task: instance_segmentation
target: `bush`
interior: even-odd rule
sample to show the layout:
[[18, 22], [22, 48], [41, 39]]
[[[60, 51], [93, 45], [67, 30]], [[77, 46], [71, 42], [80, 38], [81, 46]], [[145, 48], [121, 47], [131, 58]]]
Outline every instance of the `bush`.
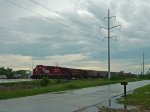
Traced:
[[114, 80], [122, 80], [128, 78], [124, 76], [113, 76], [109, 79]]
[[65, 79], [62, 79], [58, 78], [57, 80], [56, 78], [56, 83], [68, 83], [69, 81]]
[[56, 83], [61, 83], [61, 79], [59, 77], [57, 80], [56, 78]]
[[46, 77], [45, 77], [40, 81], [40, 85], [44, 87], [47, 86], [48, 86], [49, 82], [49, 79]]

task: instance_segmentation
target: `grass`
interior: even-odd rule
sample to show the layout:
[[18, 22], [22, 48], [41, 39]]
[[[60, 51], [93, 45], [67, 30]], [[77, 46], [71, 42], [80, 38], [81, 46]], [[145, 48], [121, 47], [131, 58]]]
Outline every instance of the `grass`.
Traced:
[[29, 81], [25, 82], [20, 82], [8, 83], [4, 83], [0, 84], [0, 99], [4, 99], [15, 98], [19, 97], [30, 96], [40, 94], [52, 92], [55, 92], [69, 90], [82, 88], [89, 87], [105, 85], [110, 84], [118, 83], [122, 81], [134, 81], [143, 80], [143, 78], [127, 78], [124, 80], [120, 79], [113, 79], [109, 80], [105, 79], [88, 79], [76, 80], [64, 81], [50, 80], [50, 82], [48, 86], [44, 87], [40, 86], [40, 80]]
[[123, 97], [120, 99], [119, 100], [120, 103], [123, 103], [129, 105], [135, 105], [142, 106], [142, 107], [150, 110], [150, 84], [148, 85], [147, 85], [143, 87], [137, 89], [131, 94], [127, 95], [127, 97]]

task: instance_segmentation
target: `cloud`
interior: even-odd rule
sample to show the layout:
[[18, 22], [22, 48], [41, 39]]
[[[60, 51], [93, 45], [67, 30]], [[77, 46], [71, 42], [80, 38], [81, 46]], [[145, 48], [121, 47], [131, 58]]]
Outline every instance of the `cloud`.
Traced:
[[[0, 1], [1, 6], [0, 9], [1, 16], [0, 21], [0, 60], [3, 61], [2, 66], [16, 67], [18, 65], [24, 68], [31, 65], [23, 63], [25, 58], [26, 61], [31, 61], [34, 56], [36, 64], [50, 64], [60, 63], [61, 66], [71, 67], [92, 69], [107, 70], [107, 38], [104, 39], [104, 34], [98, 32], [100, 26], [107, 27], [107, 21], [102, 19], [108, 15], [106, 14], [109, 7], [111, 16], [116, 16], [116, 20], [112, 19], [110, 22], [110, 26], [121, 24], [122, 26], [121, 30], [118, 31], [118, 29], [111, 30], [111, 35], [113, 36], [117, 35], [117, 39], [111, 38], [111, 54], [112, 70], [119, 71], [121, 70], [120, 64], [124, 63], [124, 70], [128, 72], [130, 71], [134, 71], [137, 66], [135, 58], [141, 60], [141, 55], [144, 50], [148, 58], [150, 55], [149, 50], [150, 46], [149, 45], [150, 41], [149, 36], [149, 23], [150, 15], [147, 11], [150, 9], [149, 5], [149, 1], [145, 1], [137, 0], [138, 1], [130, 0], [125, 1], [123, 0], [104, 0], [84, 0], [79, 2], [75, 1], [65, 0], [64, 3], [56, 3], [56, 2], [47, 0], [39, 2], [54, 10], [53, 13], [29, 1], [25, 1], [13, 0], [12, 2], [19, 4], [29, 9], [38, 14], [34, 14], [27, 11], [9, 3], [5, 1]], [[11, 59], [12, 55], [12, 59], [11, 63], [15, 63], [18, 57], [18, 63], [10, 65], [2, 59], [8, 60], [7, 56]], [[60, 16], [54, 14], [54, 11], [59, 12]], [[147, 63], [147, 68], [149, 67], [149, 63]], [[1, 10], [5, 10], [5, 12]], [[45, 17], [41, 17], [41, 15]], [[129, 66], [125, 66], [129, 64]]]
[[7, 67], [12, 68], [13, 66], [13, 69], [23, 69], [21, 68], [26, 69], [28, 69], [26, 70], [31, 69], [32, 64], [31, 66], [32, 62], [31, 64], [31, 57], [27, 56], [20, 55], [10, 54], [3, 54], [5, 55], [0, 55], [0, 61], [1, 65], [0, 66], [3, 67]]

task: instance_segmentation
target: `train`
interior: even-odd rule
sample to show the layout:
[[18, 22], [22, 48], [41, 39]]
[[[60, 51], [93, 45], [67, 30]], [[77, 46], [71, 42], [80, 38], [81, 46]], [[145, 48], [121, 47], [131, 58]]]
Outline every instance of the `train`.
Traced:
[[[51, 66], [38, 65], [33, 69], [33, 73], [31, 77], [31, 78], [35, 79], [39, 79], [45, 77], [47, 77], [51, 79], [58, 78], [67, 79], [71, 79], [76, 78], [74, 79], [89, 78], [107, 78], [108, 74], [108, 72], [107, 71], [103, 71], [89, 70], [82, 69], [68, 68], [65, 67]], [[118, 72], [111, 72], [111, 76], [112, 75], [114, 76], [118, 74]]]

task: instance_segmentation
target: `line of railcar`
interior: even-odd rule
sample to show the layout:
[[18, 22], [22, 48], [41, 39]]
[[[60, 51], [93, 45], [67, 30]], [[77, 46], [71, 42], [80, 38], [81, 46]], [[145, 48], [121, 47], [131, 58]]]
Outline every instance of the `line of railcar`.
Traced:
[[[99, 71], [91, 70], [79, 69], [69, 68], [54, 66], [50, 66], [38, 65], [33, 69], [33, 73], [31, 77], [31, 78], [35, 79], [39, 79], [45, 77], [45, 76], [49, 78], [63, 78], [68, 79], [79, 78], [77, 79], [86, 78], [106, 78], [108, 75], [107, 71]], [[111, 72], [112, 75], [114, 75], [118, 74], [118, 72]]]

